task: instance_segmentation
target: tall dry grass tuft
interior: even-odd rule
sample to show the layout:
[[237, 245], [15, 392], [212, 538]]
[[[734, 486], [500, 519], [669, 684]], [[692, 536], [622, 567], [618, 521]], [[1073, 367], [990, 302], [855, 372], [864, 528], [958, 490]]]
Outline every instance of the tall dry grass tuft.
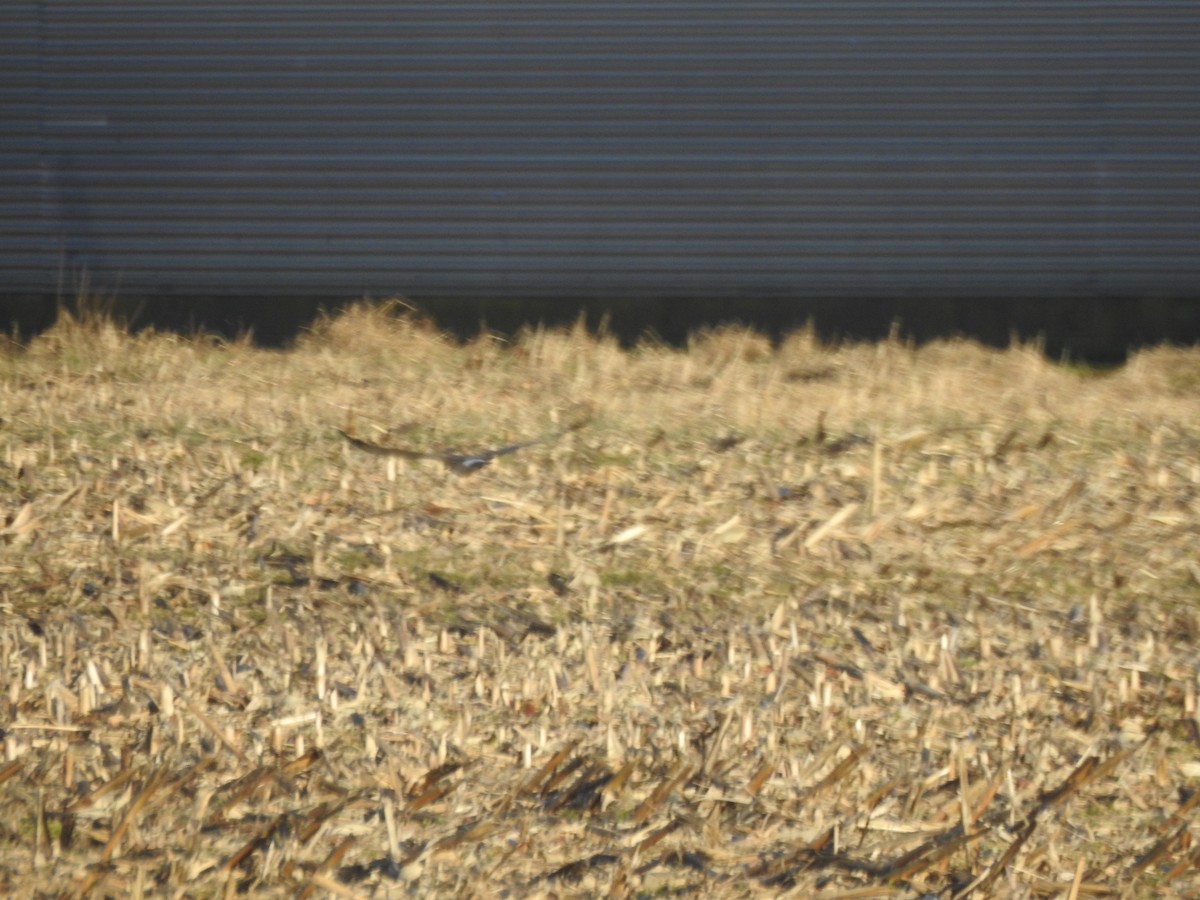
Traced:
[[62, 377], [120, 378], [149, 383], [175, 381], [213, 351], [229, 347], [239, 348], [244, 352], [254, 351], [248, 335], [231, 342], [210, 335], [198, 334], [188, 337], [147, 327], [134, 331], [128, 319], [118, 314], [114, 303], [103, 298], [93, 301], [81, 297], [72, 308], [60, 307], [54, 325], [28, 342], [25, 353], [32, 361], [53, 367]]
[[549, 399], [558, 398], [567, 403], [589, 402], [599, 409], [605, 407], [612, 393], [626, 376], [631, 357], [619, 347], [618, 340], [603, 327], [596, 331], [589, 329], [582, 314], [570, 327], [548, 327], [541, 325], [523, 330], [518, 334], [510, 351], [525, 387], [531, 397]]
[[101, 360], [110, 358], [128, 345], [130, 330], [127, 322], [119, 321], [112, 313], [111, 305], [98, 301], [93, 303], [80, 298], [74, 310], [62, 305], [59, 306], [54, 324], [31, 342], [31, 351], [35, 356], [41, 354], [82, 361], [93, 359]]
[[827, 358], [833, 348], [821, 340], [814, 323], [810, 321], [806, 325], [783, 336], [777, 348], [777, 355], [786, 364], [799, 366], [805, 364], [814, 358]]
[[408, 352], [439, 352], [452, 345], [452, 341], [412, 305], [398, 297], [382, 301], [362, 301], [345, 306], [333, 313], [325, 312], [296, 340], [295, 347], [301, 351], [322, 348], [349, 354], [389, 355], [401, 350]]
[[1122, 369], [1113, 376], [1116, 381], [1123, 382], [1131, 388], [1163, 395], [1182, 397], [1200, 397], [1200, 359], [1195, 348], [1188, 348], [1163, 346], [1141, 350], [1133, 354]]
[[17, 335], [13, 334], [0, 334], [0, 358], [8, 358], [24, 352], [25, 348], [23, 344]]
[[699, 363], [717, 368], [738, 363], [763, 363], [775, 354], [770, 340], [760, 332], [744, 325], [723, 325], [713, 328], [701, 329], [690, 336], [687, 342], [687, 353]]

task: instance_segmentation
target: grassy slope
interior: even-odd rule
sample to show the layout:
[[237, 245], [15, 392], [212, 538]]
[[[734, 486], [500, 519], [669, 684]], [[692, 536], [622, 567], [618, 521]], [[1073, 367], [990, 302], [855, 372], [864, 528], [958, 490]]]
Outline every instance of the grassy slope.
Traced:
[[[268, 897], [331, 889], [345, 895], [655, 895], [939, 896], [1196, 895], [1189, 804], [1200, 769], [1194, 646], [1200, 629], [1200, 353], [1157, 349], [1104, 376], [1050, 365], [1031, 347], [994, 352], [966, 342], [826, 348], [800, 333], [777, 349], [756, 334], [731, 329], [697, 337], [685, 352], [648, 344], [631, 352], [576, 330], [456, 346], [413, 320], [362, 306], [320, 325], [287, 353], [151, 334], [132, 337], [103, 320], [69, 321], [0, 360], [5, 545], [0, 550], [1, 890], [213, 897], [240, 888]], [[590, 427], [461, 479], [438, 467], [355, 453], [334, 432], [342, 427], [379, 442], [473, 450], [550, 431], [589, 407]]]

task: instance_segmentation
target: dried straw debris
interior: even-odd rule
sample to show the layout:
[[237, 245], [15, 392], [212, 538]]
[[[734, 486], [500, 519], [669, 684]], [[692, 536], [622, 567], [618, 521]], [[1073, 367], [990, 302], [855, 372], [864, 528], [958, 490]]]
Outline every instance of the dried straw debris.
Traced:
[[[583, 332], [532, 332], [507, 349], [487, 340], [461, 348], [410, 318], [366, 306], [325, 322], [290, 352], [114, 330], [103, 322], [67, 322], [0, 362], [4, 502], [0, 570], [1, 889], [14, 895], [499, 896], [689, 893], [711, 896], [1194, 896], [1200, 889], [1194, 834], [1200, 736], [1196, 702], [1200, 401], [1172, 374], [1195, 353], [1151, 351], [1102, 376], [1052, 365], [1026, 347], [992, 352], [968, 343], [827, 348], [800, 334], [777, 348], [738, 329], [700, 335], [684, 353], [652, 344], [629, 352]], [[413, 446], [453, 446], [485, 433], [530, 449], [467, 479], [346, 450], [334, 423], [401, 418]], [[591, 402], [590, 427], [574, 427], [579, 397]]]

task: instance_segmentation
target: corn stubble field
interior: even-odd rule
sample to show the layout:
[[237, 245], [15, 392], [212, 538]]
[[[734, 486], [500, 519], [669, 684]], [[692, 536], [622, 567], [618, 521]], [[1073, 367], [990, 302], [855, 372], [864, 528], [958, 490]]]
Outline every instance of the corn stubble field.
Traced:
[[[1145, 350], [1111, 374], [1051, 364], [1032, 346], [993, 351], [965, 341], [825, 347], [803, 332], [778, 345], [733, 328], [696, 336], [684, 351], [649, 342], [630, 351], [580, 328], [457, 344], [396, 308], [360, 306], [318, 324], [285, 353], [200, 337], [128, 333], [102, 317], [72, 319], [0, 357], [4, 517], [0, 555], [0, 848], [0, 891], [14, 896], [171, 897], [629, 896], [980, 897], [1196, 896], [1200, 889], [1197, 637], [1200, 632], [1200, 351]], [[480, 451], [587, 421], [586, 425], [461, 477], [440, 464], [360, 453], [338, 429], [379, 446]]]

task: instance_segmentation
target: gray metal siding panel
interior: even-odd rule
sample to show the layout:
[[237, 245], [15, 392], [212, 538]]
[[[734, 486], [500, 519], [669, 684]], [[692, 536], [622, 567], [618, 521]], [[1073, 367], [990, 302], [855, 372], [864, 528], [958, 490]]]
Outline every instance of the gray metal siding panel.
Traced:
[[38, 21], [33, 4], [17, 4], [0, 12], [0, 291], [40, 293], [52, 290], [55, 251], [46, 226], [43, 188], [42, 147], [40, 139], [39, 46]]
[[[1010, 295], [1198, 293], [1200, 263], [1200, 3], [1187, 2], [895, 2], [409, 3], [39, 3], [40, 106], [25, 99], [27, 74], [5, 88], [17, 98], [19, 139], [2, 151], [6, 169], [29, 174], [30, 153], [39, 150], [49, 173], [37, 197], [24, 185], [3, 212], [17, 219], [39, 208], [56, 224], [68, 267], [132, 293], [507, 295], [784, 293], [795, 296]], [[8, 221], [0, 272], [19, 283], [46, 248], [45, 232], [13, 233]], [[24, 42], [6, 31], [4, 41], [32, 61]]]

